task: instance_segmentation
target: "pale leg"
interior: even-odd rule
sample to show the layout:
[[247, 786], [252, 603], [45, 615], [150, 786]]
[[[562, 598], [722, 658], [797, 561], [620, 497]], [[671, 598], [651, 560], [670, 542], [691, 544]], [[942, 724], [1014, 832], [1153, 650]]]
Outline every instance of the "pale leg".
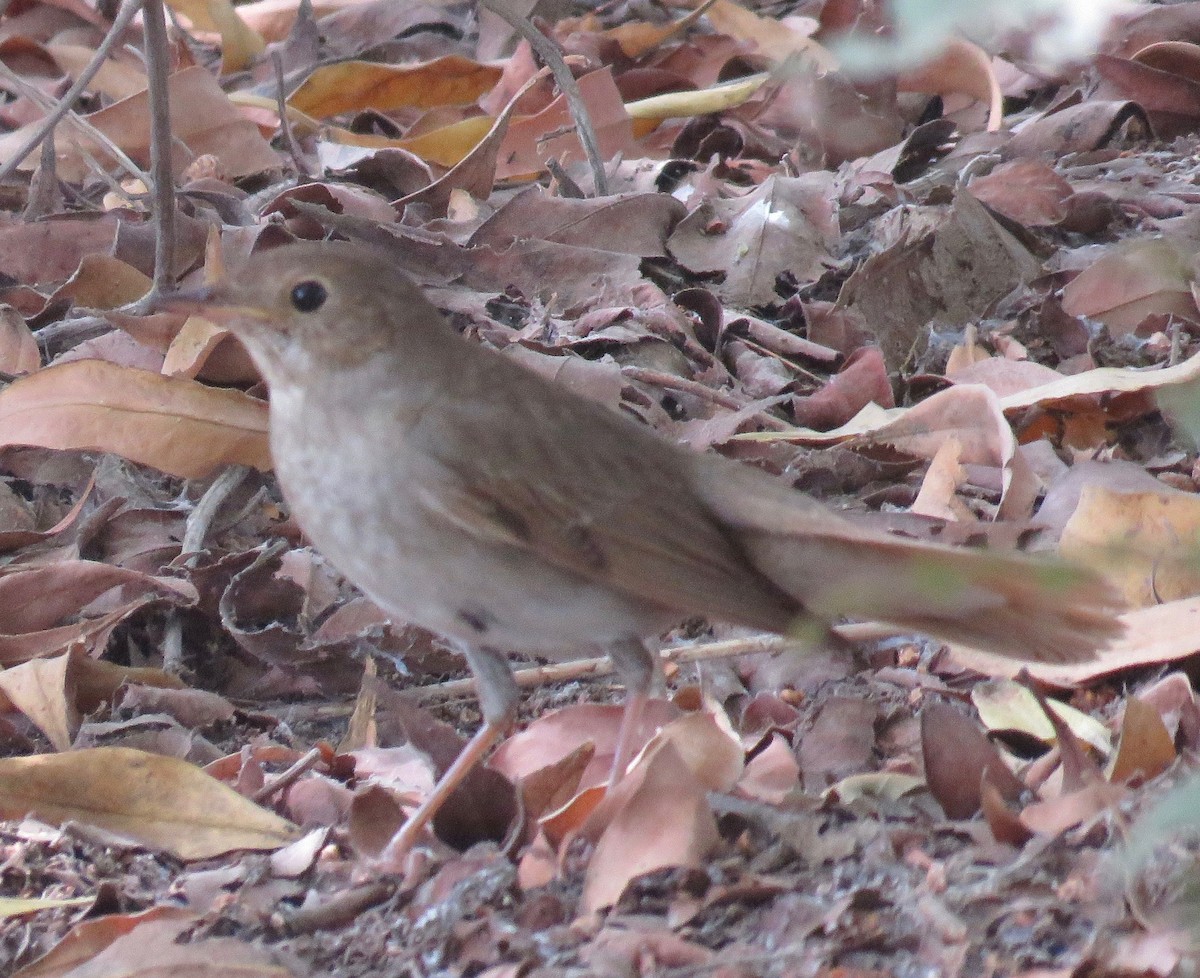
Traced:
[[659, 664], [657, 655], [639, 639], [629, 638], [612, 644], [607, 650], [615, 669], [626, 687], [624, 709], [609, 779], [610, 790], [620, 781], [633, 757], [637, 734]]
[[381, 856], [382, 861], [397, 865], [414, 845], [426, 827], [447, 799], [476, 765], [480, 763], [493, 746], [503, 738], [515, 719], [519, 693], [506, 657], [502, 653], [486, 649], [473, 649], [464, 651], [475, 679], [484, 720], [484, 726], [474, 735], [440, 779], [428, 797], [413, 813], [388, 844]]

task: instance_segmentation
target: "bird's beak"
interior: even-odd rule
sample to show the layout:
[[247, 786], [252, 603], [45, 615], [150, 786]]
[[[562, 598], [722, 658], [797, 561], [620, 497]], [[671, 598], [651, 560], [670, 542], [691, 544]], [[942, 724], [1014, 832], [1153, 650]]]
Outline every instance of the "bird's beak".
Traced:
[[154, 313], [202, 314], [209, 311], [210, 306], [214, 305], [221, 290], [215, 285], [205, 285], [181, 290], [157, 297], [151, 302], [150, 311]]
[[263, 320], [271, 318], [267, 310], [233, 302], [227, 289], [218, 283], [184, 289], [159, 297], [151, 303], [151, 312], [163, 312], [196, 315], [223, 326], [232, 322], [250, 320]]

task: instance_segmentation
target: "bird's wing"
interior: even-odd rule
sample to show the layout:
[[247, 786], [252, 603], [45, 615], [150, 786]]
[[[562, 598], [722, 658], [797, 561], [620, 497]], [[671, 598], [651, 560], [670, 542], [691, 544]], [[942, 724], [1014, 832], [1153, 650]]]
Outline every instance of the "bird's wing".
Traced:
[[796, 616], [798, 605], [758, 572], [690, 486], [690, 459], [667, 444], [598, 407], [562, 421], [588, 423], [591, 434], [585, 439], [563, 439], [539, 424], [521, 424], [509, 405], [507, 425], [457, 425], [454, 445], [476, 449], [443, 454], [436, 460], [442, 471], [423, 505], [477, 539], [514, 548], [683, 618], [693, 613], [774, 630], [784, 630]]

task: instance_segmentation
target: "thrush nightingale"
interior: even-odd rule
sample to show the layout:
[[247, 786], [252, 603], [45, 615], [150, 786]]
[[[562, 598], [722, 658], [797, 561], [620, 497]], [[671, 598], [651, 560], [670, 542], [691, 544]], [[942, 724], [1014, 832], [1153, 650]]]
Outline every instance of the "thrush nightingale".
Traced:
[[626, 706], [612, 774], [617, 779], [630, 759], [633, 731], [658, 665], [646, 640], [692, 615], [784, 634], [804, 621], [862, 617], [1034, 663], [1086, 659], [1119, 631], [1111, 590], [1089, 571], [1011, 554], [959, 549], [885, 535], [850, 521], [763, 472], [710, 453], [687, 451], [624, 415], [578, 397], [494, 351], [462, 338], [386, 256], [361, 245], [325, 242], [290, 245], [255, 255], [224, 282], [167, 299], [168, 308], [200, 312], [240, 338], [270, 387], [270, 443], [279, 483], [296, 518], [315, 546], [387, 613], [443, 635], [460, 646], [476, 679], [485, 723], [388, 847], [391, 858], [404, 854], [451, 791], [512, 725], [519, 695], [506, 654], [515, 651], [559, 659], [606, 651], [626, 687]]

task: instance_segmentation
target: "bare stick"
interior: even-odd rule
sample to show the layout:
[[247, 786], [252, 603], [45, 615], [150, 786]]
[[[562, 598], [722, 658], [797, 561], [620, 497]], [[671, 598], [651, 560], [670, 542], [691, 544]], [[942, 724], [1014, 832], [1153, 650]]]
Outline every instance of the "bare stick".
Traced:
[[[680, 664], [729, 658], [750, 654], [773, 653], [805, 645], [795, 639], [772, 635], [761, 635], [743, 638], [675, 647], [664, 652], [663, 661]], [[519, 687], [524, 689], [564, 682], [610, 675], [614, 670], [610, 657], [604, 656], [517, 670], [513, 673]], [[474, 695], [476, 687], [473, 677], [423, 686], [407, 691], [422, 701]]]
[[275, 73], [277, 90], [276, 95], [282, 136], [298, 176], [306, 179], [310, 179], [310, 173], [301, 156], [298, 145], [295, 140], [287, 110], [284, 73], [282, 57], [278, 50], [271, 51], [271, 58]]
[[[685, 393], [724, 408], [739, 410], [747, 405], [736, 397], [692, 380], [661, 371], [631, 366], [623, 366], [621, 372], [623, 377], [650, 385]], [[790, 431], [795, 427], [762, 411], [756, 418], [765, 426], [777, 431]]]
[[[187, 519], [184, 537], [178, 562], [181, 566], [193, 566], [195, 557], [201, 552], [212, 524], [220, 509], [227, 499], [242, 483], [250, 472], [249, 467], [242, 465], [231, 465], [218, 476], [208, 488]], [[163, 644], [163, 669], [174, 675], [182, 675], [184, 671], [183, 658], [183, 617], [179, 609], [170, 609], [164, 633]]]
[[162, 0], [142, 0], [147, 70], [147, 86], [151, 116], [150, 139], [150, 165], [153, 178], [153, 215], [155, 234], [155, 264], [152, 288], [144, 302], [171, 288], [174, 283], [175, 233], [175, 198], [171, 160], [172, 137], [168, 95], [169, 73], [169, 46]]
[[[71, 87], [44, 118], [27, 140], [0, 169], [0, 183], [9, 178], [17, 169], [20, 164], [46, 137], [67, 114], [107, 59], [112, 50], [121, 38], [141, 6], [141, 0], [125, 0], [110, 28], [93, 56]], [[0, 0], [0, 17], [9, 0]]]
[[503, 19], [527, 40], [538, 55], [551, 71], [566, 100], [592, 172], [596, 196], [608, 196], [608, 186], [596, 134], [586, 105], [576, 82], [557, 47], [535, 27], [527, 17], [522, 16], [508, 6], [507, 0], [480, 0], [481, 5]]
[[[101, 146], [130, 174], [148, 187], [152, 184], [151, 177], [127, 156], [110, 138], [69, 108], [62, 108], [69, 104], [65, 99], [55, 100], [49, 97], [15, 73], [0, 61], [0, 75], [22, 93], [50, 113], [63, 109], [58, 116], [58, 121], [66, 120], [91, 139]], [[18, 166], [22, 158], [18, 156], [10, 160], [11, 172]], [[83, 145], [78, 149], [86, 159], [95, 162]]]
[[375, 881], [337, 892], [332, 896], [320, 902], [308, 903], [292, 912], [277, 911], [287, 932], [293, 934], [305, 934], [325, 930], [342, 928], [356, 921], [366, 909], [386, 901], [396, 892], [397, 884], [392, 880]]
[[261, 804], [294, 782], [302, 775], [317, 765], [322, 760], [322, 751], [318, 748], [313, 748], [286, 770], [274, 778], [268, 781], [253, 794], [251, 800]]
[[185, 533], [181, 549], [180, 560], [185, 564], [189, 563], [191, 558], [200, 553], [215, 517], [228, 498], [245, 481], [251, 470], [249, 466], [235, 464], [228, 467], [212, 482], [190, 514], [185, 525]]

